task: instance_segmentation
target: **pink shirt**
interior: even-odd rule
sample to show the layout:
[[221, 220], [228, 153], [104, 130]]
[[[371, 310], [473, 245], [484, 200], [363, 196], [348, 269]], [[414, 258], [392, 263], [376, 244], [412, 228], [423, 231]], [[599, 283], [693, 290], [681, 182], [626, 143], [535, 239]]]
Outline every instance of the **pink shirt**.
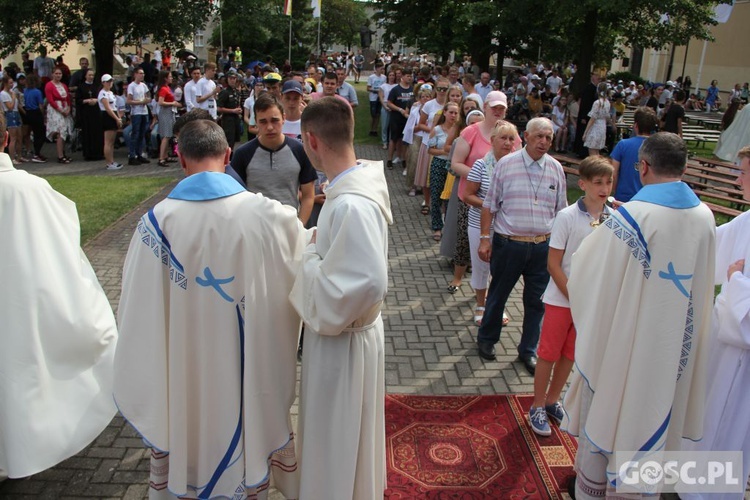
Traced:
[[[480, 123], [476, 123], [467, 127], [461, 132], [460, 137], [466, 141], [470, 148], [469, 154], [463, 163], [469, 167], [473, 166], [475, 161], [484, 157], [491, 148], [491, 142], [483, 137], [479, 127]], [[459, 198], [463, 201], [462, 193], [464, 192], [466, 180], [465, 176], [459, 179]]]

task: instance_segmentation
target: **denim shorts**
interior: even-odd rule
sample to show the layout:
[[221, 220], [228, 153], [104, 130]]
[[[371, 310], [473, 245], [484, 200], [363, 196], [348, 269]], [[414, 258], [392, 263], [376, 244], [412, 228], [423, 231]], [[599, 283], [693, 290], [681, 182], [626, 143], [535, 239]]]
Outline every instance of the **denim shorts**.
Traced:
[[6, 128], [13, 128], [22, 126], [21, 120], [20, 113], [17, 111], [5, 111]]

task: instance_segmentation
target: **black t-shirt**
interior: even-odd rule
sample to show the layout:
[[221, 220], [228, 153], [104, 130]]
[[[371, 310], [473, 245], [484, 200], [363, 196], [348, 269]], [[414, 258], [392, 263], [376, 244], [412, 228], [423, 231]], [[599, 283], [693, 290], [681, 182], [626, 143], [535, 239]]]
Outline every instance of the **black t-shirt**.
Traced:
[[413, 88], [412, 86], [405, 88], [399, 84], [394, 87], [389, 93], [388, 100], [391, 104], [404, 110], [408, 109], [412, 105], [414, 98]]
[[670, 132], [674, 133], [678, 133], [678, 119], [684, 119], [685, 115], [685, 110], [683, 106], [676, 103], [672, 103], [669, 107], [664, 115], [664, 124], [662, 131]]

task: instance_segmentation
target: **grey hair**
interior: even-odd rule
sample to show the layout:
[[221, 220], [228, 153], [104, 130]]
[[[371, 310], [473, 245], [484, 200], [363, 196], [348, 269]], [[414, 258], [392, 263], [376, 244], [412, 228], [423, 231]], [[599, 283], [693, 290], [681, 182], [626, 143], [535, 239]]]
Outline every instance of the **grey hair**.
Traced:
[[181, 156], [193, 160], [198, 160], [223, 156], [226, 152], [228, 145], [224, 131], [219, 125], [211, 120], [194, 120], [184, 125], [180, 132], [178, 147]]
[[687, 147], [683, 139], [674, 133], [666, 132], [659, 132], [647, 138], [641, 146], [638, 155], [640, 160], [645, 160], [651, 167], [657, 175], [668, 177], [681, 177], [685, 170], [687, 159]]
[[541, 130], [546, 130], [552, 132], [554, 131], [553, 125], [551, 121], [547, 118], [543, 117], [537, 117], [530, 120], [526, 125], [526, 131], [530, 134], [536, 133]]

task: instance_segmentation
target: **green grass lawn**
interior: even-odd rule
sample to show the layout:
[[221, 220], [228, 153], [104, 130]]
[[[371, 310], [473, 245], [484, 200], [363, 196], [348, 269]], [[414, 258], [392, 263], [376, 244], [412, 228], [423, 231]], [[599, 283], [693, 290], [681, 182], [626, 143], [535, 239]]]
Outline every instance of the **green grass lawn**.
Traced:
[[53, 188], [76, 203], [81, 229], [81, 244], [84, 244], [122, 216], [132, 210], [139, 204], [162, 189], [166, 185], [175, 179], [169, 178], [118, 178], [99, 176], [49, 176], [45, 179], [51, 184]]
[[[351, 83], [356, 88], [359, 105], [354, 109], [355, 119], [355, 135], [354, 142], [357, 144], [381, 144], [380, 135], [376, 137], [369, 136], [371, 121], [369, 106], [369, 94], [366, 89], [366, 80], [363, 80], [358, 84]], [[378, 126], [378, 131], [381, 129]]]

